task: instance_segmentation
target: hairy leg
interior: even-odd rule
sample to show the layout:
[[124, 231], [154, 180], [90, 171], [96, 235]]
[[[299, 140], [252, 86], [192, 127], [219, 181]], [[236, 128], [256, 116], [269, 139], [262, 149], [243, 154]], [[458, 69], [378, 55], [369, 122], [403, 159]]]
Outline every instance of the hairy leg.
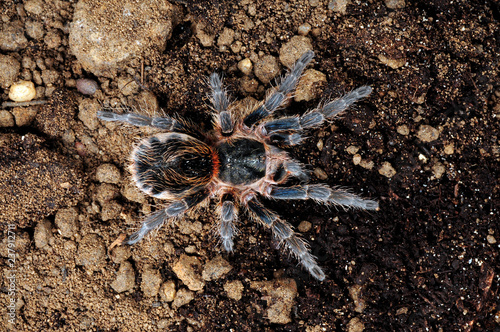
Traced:
[[235, 225], [238, 217], [237, 214], [237, 209], [232, 201], [227, 200], [222, 203], [222, 204], [218, 206], [217, 211], [220, 217], [218, 230], [219, 234], [222, 244], [223, 248], [228, 252], [233, 251], [234, 241], [233, 243], [233, 238], [237, 231]]
[[274, 199], [292, 200], [293, 199], [312, 199], [319, 202], [330, 204], [339, 205], [346, 208], [350, 207], [368, 210], [378, 210], [379, 206], [378, 202], [369, 199], [365, 199], [341, 189], [335, 189], [323, 184], [315, 184], [313, 185], [301, 185], [289, 187], [283, 187], [273, 186], [268, 188], [267, 196]]
[[280, 219], [275, 213], [266, 208], [254, 197], [253, 197], [245, 203], [252, 216], [252, 217], [265, 226], [271, 229], [278, 240], [287, 247], [294, 256], [298, 259], [300, 263], [312, 276], [320, 281], [324, 280], [325, 276], [323, 271], [316, 262], [316, 259], [310, 252], [305, 241], [297, 236], [289, 224]]
[[118, 122], [123, 122], [132, 125], [140, 127], [145, 126], [153, 127], [167, 131], [173, 131], [177, 132], [190, 134], [197, 133], [189, 124], [183, 121], [178, 120], [168, 116], [158, 117], [151, 117], [144, 115], [132, 113], [128, 113], [120, 114], [112, 112], [106, 111], [97, 111], [97, 117], [103, 121]]
[[231, 115], [228, 109], [229, 105], [229, 101], [227, 96], [226, 91], [222, 86], [222, 81], [219, 75], [213, 72], [209, 78], [209, 83], [211, 90], [211, 99], [213, 106], [217, 113], [215, 119], [217, 124], [220, 125], [220, 129], [223, 134], [228, 134], [232, 132], [234, 128], [234, 123], [232, 119]]
[[[283, 131], [301, 131], [306, 129], [321, 126], [325, 121], [335, 117], [347, 109], [353, 104], [359, 100], [371, 94], [372, 88], [368, 86], [363, 86], [354, 90], [342, 97], [332, 101], [328, 101], [321, 106], [301, 116], [286, 117], [268, 121], [263, 123], [259, 128], [264, 136], [270, 135], [272, 141], [273, 136], [280, 138], [280, 135], [286, 137], [283, 140], [285, 144], [294, 145], [298, 144], [302, 141], [300, 135], [293, 133], [287, 133], [279, 134]], [[296, 137], [292, 137], [291, 135], [296, 135]]]
[[304, 70], [314, 56], [314, 51], [307, 51], [299, 58], [289, 73], [281, 82], [276, 91], [267, 97], [262, 105], [246, 116], [242, 123], [249, 128], [258, 122], [271, 114], [284, 103], [295, 88]]
[[132, 245], [138, 242], [153, 230], [161, 226], [170, 219], [181, 216], [184, 212], [200, 203], [208, 197], [208, 191], [203, 190], [181, 200], [172, 202], [164, 209], [154, 212], [146, 217], [140, 229], [129, 237], [125, 242], [130, 245]]

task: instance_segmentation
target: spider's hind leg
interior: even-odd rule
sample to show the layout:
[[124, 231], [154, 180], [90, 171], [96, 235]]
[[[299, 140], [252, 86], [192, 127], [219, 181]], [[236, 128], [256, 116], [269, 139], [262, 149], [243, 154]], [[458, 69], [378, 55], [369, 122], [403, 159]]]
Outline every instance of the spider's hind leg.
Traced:
[[233, 238], [237, 231], [235, 226], [235, 222], [237, 221], [238, 217], [237, 213], [237, 209], [234, 203], [229, 200], [227, 200], [221, 203], [217, 208], [218, 215], [220, 216], [220, 220], [218, 226], [218, 231], [222, 244], [223, 248], [228, 252], [232, 252], [234, 244]]
[[189, 209], [197, 205], [203, 201], [208, 197], [208, 190], [203, 190], [177, 201], [171, 203], [165, 208], [155, 212], [147, 216], [139, 230], [128, 237], [125, 243], [132, 245], [138, 242], [153, 230], [161, 226], [170, 219], [180, 216]]
[[273, 212], [266, 208], [254, 197], [246, 202], [246, 205], [254, 219], [255, 219], [265, 226], [272, 229], [274, 236], [289, 249], [292, 254], [297, 258], [302, 266], [315, 278], [320, 281], [325, 280], [325, 275], [323, 271], [316, 262], [316, 258], [311, 254], [305, 241], [296, 235], [292, 228], [289, 224], [282, 220]]

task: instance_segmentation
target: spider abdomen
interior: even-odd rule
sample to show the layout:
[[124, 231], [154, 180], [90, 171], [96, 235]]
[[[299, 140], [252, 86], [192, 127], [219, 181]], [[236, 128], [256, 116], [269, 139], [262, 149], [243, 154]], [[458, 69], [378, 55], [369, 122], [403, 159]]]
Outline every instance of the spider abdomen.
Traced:
[[247, 138], [238, 138], [238, 139], [223, 141], [217, 148], [220, 163], [218, 175], [219, 179], [224, 182], [231, 185], [246, 185], [257, 181], [263, 178], [266, 173], [266, 151], [263, 143]]
[[171, 199], [185, 196], [199, 190], [210, 182], [216, 170], [217, 161], [213, 159], [215, 155], [209, 146], [197, 139], [185, 134], [173, 133], [162, 133], [142, 140], [132, 153], [132, 163], [130, 167], [134, 180], [139, 188], [150, 196], [165, 199]]

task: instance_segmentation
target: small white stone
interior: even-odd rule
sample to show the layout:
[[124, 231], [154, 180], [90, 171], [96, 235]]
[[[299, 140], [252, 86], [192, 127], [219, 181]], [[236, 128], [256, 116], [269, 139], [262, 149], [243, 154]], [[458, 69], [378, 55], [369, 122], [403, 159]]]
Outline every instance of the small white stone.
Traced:
[[245, 58], [238, 63], [238, 68], [243, 74], [247, 75], [251, 74], [253, 65], [252, 64], [251, 60], [249, 58]]
[[19, 82], [12, 84], [10, 88], [9, 95], [9, 99], [10, 99], [16, 102], [25, 102], [33, 100], [36, 96], [36, 91], [34, 83], [30, 81], [19, 81]]

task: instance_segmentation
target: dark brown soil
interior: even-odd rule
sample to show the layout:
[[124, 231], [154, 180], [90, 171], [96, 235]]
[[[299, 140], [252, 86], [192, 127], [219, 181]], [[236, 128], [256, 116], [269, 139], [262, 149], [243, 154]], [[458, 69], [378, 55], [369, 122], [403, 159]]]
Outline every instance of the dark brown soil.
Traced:
[[[374, 93], [333, 123], [311, 132], [304, 145], [289, 150], [295, 158], [327, 173], [326, 181], [312, 176], [312, 182], [352, 188], [354, 192], [380, 201], [379, 212], [328, 209], [310, 202], [265, 202], [295, 227], [308, 220], [313, 227], [303, 234], [327, 275], [325, 282], [317, 282], [296, 264], [296, 260], [280, 250], [268, 231], [252, 223], [242, 212], [234, 254], [223, 254], [212, 231], [216, 218], [213, 204], [177, 224], [162, 228], [156, 235], [134, 246], [126, 257], [135, 272], [135, 287], [121, 294], [111, 287], [121, 263], [110, 246], [121, 234], [130, 234], [157, 201], [125, 193], [131, 182], [127, 172], [128, 156], [136, 140], [149, 132], [90, 121], [91, 116], [75, 108], [84, 98], [132, 105], [137, 95], [122, 96], [115, 78], [96, 77], [82, 70], [68, 49], [66, 25], [72, 20], [73, 4], [46, 0], [53, 10], [53, 16], [23, 14], [23, 2], [6, 0], [0, 4], [2, 22], [37, 21], [49, 31], [57, 30], [63, 40], [57, 51], [46, 47], [48, 40], [28, 38], [27, 45], [18, 50], [0, 52], [17, 58], [56, 59], [52, 67], [61, 77], [49, 86], [56, 89], [48, 105], [37, 106], [37, 118], [29, 126], [0, 128], [3, 143], [8, 135], [37, 135], [44, 141], [43, 152], [51, 151], [66, 173], [81, 174], [82, 191], [62, 205], [43, 206], [43, 214], [18, 222], [15, 232], [16, 263], [8, 255], [8, 223], [23, 213], [2, 209], [1, 260], [1, 325], [14, 330], [34, 331], [69, 330], [122, 331], [126, 330], [223, 331], [500, 331], [499, 262], [500, 156], [500, 82], [499, 75], [500, 5], [495, 1], [408, 1], [402, 9], [389, 9], [384, 1], [351, 1], [345, 14], [328, 10], [329, 1], [178, 1], [186, 18], [175, 28], [166, 50], [135, 61], [122, 69], [142, 84], [139, 90], [154, 93], [165, 112], [195, 120], [203, 128], [211, 128], [205, 78], [214, 71], [223, 72], [232, 96], [240, 100], [248, 96], [261, 100], [270, 86], [260, 83], [253, 93], [241, 86], [248, 77], [236, 68], [240, 59], [271, 55], [279, 58], [281, 48], [305, 22], [313, 27], [308, 35], [316, 55], [313, 68], [326, 74], [328, 82], [322, 97], [336, 96], [364, 84], [372, 85]], [[174, 280], [177, 290], [186, 288], [171, 268], [186, 251], [204, 264], [221, 253], [233, 269], [223, 277], [206, 283], [190, 302], [177, 308], [159, 295], [146, 297], [141, 283], [146, 271], [159, 271], [162, 281]], [[271, 323], [268, 316], [269, 297], [250, 286], [254, 282], [293, 277], [298, 286], [288, 324]], [[77, 233], [67, 238], [55, 227], [56, 212], [73, 205], [78, 210]], [[94, 97], [80, 97], [68, 80], [89, 77], [110, 88]], [[91, 240], [106, 245], [94, 268], [85, 267], [81, 247], [88, 234], [98, 234]], [[217, 38], [226, 27], [240, 33], [238, 39], [246, 49], [236, 53], [217, 45]], [[103, 184], [96, 179], [96, 168], [105, 163], [115, 164], [122, 173], [117, 183]], [[192, 25], [202, 22], [216, 38], [212, 46], [202, 47]], [[224, 285], [237, 280], [244, 286], [241, 300], [228, 298]], [[292, 103], [285, 113], [294, 114], [316, 106], [321, 98], [308, 102]], [[12, 281], [9, 270], [15, 273], [16, 322], [9, 323]], [[349, 147], [355, 146], [365, 165], [355, 165]], [[1, 171], [13, 178], [20, 174], [14, 163]], [[428, 141], [424, 125], [437, 130], [439, 138]], [[56, 190], [57, 180], [49, 180], [40, 192]], [[0, 145], [0, 159], [14, 147]], [[391, 177], [386, 176], [386, 163], [396, 171]], [[26, 193], [41, 194], [26, 183]], [[7, 101], [8, 89], [0, 95], [1, 102]], [[57, 61], [57, 53], [63, 54], [64, 61]], [[0, 204], [10, 201], [5, 193]], [[25, 207], [12, 204], [11, 210]]]

